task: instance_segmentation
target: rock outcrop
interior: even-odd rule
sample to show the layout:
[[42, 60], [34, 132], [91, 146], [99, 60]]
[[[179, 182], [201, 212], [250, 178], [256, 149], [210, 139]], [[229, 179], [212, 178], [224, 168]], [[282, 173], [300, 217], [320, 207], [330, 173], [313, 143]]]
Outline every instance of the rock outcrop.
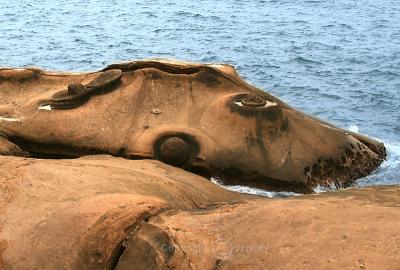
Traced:
[[275, 97], [248, 84], [238, 76], [234, 68], [228, 65], [207, 65], [149, 60], [124, 63], [112, 65], [99, 72], [87, 73], [71, 73], [49, 72], [34, 68], [18, 69], [0, 69], [0, 154], [39, 157], [76, 157], [92, 154], [107, 154], [132, 159], [156, 159], [201, 175], [218, 176], [227, 183], [237, 183], [273, 190], [288, 190], [306, 193], [311, 192], [316, 185], [346, 187], [356, 179], [369, 174], [387, 157], [383, 144], [365, 136], [346, 131], [296, 110]]
[[231, 192], [213, 184], [206, 178], [217, 175], [224, 182], [269, 189], [311, 193], [317, 185], [347, 187], [356, 179], [371, 173], [387, 157], [383, 144], [365, 136], [347, 131], [296, 110], [275, 97], [248, 84], [239, 77], [234, 68], [228, 65], [207, 65], [150, 60], [114, 64], [98, 72], [86, 73], [47, 72], [36, 68], [0, 68], [0, 269], [102, 269], [111, 270], [140, 269], [398, 269], [400, 265], [400, 187], [377, 187], [275, 200]]
[[397, 269], [400, 264], [400, 210], [400, 187], [381, 187], [345, 190], [332, 193], [309, 195], [288, 199], [270, 199], [230, 192], [215, 185], [206, 179], [154, 160], [130, 160], [108, 156], [92, 156], [83, 158], [64, 160], [0, 157], [0, 269], [228, 269]]

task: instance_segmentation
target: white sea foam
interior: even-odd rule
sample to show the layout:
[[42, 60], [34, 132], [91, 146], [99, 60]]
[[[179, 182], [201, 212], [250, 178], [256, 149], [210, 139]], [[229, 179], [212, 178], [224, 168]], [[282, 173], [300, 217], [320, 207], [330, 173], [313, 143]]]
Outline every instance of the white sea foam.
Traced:
[[[400, 184], [400, 142], [396, 141], [384, 141], [378, 138], [373, 138], [384, 143], [387, 153], [387, 157], [385, 161], [371, 174], [365, 177], [360, 179], [355, 182], [355, 186], [363, 187], [364, 186], [385, 185], [389, 185]], [[351, 125], [348, 129], [354, 132], [360, 133], [359, 128], [355, 125]]]
[[297, 196], [301, 196], [302, 194], [291, 192], [278, 192], [268, 191], [256, 188], [239, 185], [226, 185], [222, 184], [221, 180], [217, 178], [213, 177], [212, 176], [211, 181], [212, 182], [226, 189], [236, 192], [250, 194], [262, 196], [270, 198], [277, 198], [286, 197]]
[[316, 193], [320, 193], [333, 191], [337, 190], [337, 189], [333, 183], [331, 183], [329, 187], [327, 187], [319, 186], [319, 185], [312, 190]]
[[356, 125], [351, 125], [348, 129], [353, 132], [358, 133], [359, 133], [359, 127]]
[[365, 186], [384, 185], [400, 185], [400, 142], [384, 142], [387, 152], [387, 159], [380, 165], [376, 171], [369, 175], [356, 181], [355, 185], [361, 187]]

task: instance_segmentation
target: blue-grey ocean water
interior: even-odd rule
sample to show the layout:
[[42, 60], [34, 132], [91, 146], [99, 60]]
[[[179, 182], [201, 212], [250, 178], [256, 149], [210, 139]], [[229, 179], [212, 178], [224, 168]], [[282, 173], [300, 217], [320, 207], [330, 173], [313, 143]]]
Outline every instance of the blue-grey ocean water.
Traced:
[[79, 71], [96, 70], [117, 61], [157, 57], [203, 62], [228, 63], [236, 66], [240, 74], [251, 83], [274, 94], [295, 107], [346, 128], [350, 128], [382, 140], [388, 149], [388, 160], [372, 175], [357, 182], [357, 185], [400, 184], [400, 0], [354, 0], [239, 0], [211, 1], [155, 0], [151, 1], [73, 0], [59, 1], [45, 0], [37, 1], [32, 0], [10, 1], [0, 0], [0, 66], [20, 67], [33, 65], [52, 70], [72, 70]]

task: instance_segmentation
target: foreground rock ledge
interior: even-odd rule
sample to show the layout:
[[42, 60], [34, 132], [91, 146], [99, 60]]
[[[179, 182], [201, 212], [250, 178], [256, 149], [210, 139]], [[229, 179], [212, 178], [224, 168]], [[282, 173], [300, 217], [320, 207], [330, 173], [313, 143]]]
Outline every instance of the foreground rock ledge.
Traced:
[[398, 186], [344, 190], [338, 192], [274, 200], [230, 192], [214, 185], [206, 179], [159, 162], [150, 160], [136, 161], [106, 156], [93, 156], [70, 160], [45, 160], [11, 157], [0, 157], [0, 269], [394, 269], [400, 269], [400, 190]]

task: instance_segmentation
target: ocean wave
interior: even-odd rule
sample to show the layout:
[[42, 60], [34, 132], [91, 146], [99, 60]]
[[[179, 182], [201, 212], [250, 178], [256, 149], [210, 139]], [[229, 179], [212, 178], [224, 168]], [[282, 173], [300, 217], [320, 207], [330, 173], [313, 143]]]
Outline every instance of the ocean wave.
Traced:
[[371, 186], [382, 185], [400, 185], [400, 142], [389, 142], [385, 141], [384, 144], [386, 148], [387, 152], [387, 158], [376, 171], [369, 175], [356, 181], [354, 186], [359, 187]]
[[46, 1], [45, 6], [33, 0], [18, 1], [3, 1], [0, 11], [0, 24], [2, 31], [0, 38], [0, 66], [37, 66], [51, 70], [93, 71], [115, 62], [160, 56], [182, 59], [189, 61], [227, 63], [234, 65], [244, 78], [279, 97], [283, 97], [291, 105], [341, 126], [360, 122], [362, 132], [384, 138], [388, 151], [388, 160], [371, 176], [356, 182], [362, 185], [400, 183], [397, 163], [400, 128], [400, 90], [399, 16], [395, 16], [400, 9], [400, 1], [330, 1], [249, 0], [245, 1], [196, 1], [189, 4], [184, 1], [136, 1], [134, 5], [126, 1], [75, 0], [72, 4], [63, 4], [58, 1]]
[[323, 63], [315, 60], [308, 59], [304, 57], [299, 56], [294, 58], [293, 57], [292, 61], [303, 64], [322, 65], [323, 65]]

